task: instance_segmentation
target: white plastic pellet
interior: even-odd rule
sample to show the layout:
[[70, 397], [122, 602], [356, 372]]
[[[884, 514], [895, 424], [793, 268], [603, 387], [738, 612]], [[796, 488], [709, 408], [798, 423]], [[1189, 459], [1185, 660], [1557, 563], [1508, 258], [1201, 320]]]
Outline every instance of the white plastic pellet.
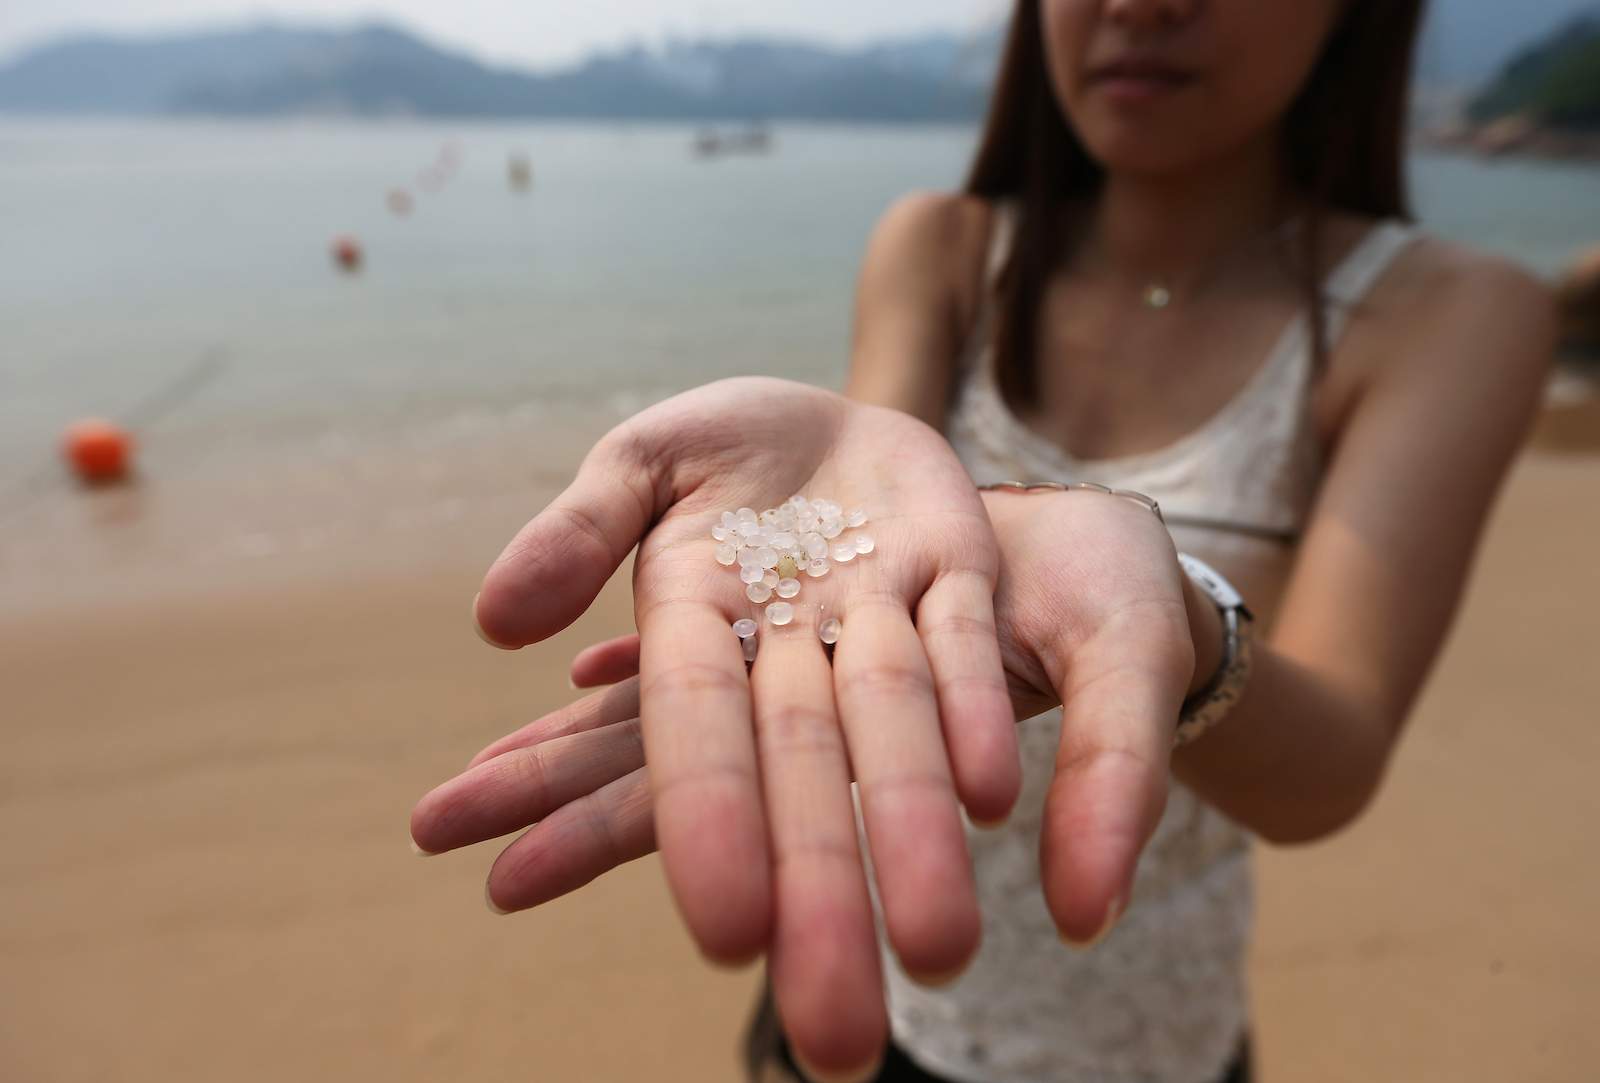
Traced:
[[745, 618], [734, 622], [732, 628], [736, 635], [741, 639], [745, 639], [755, 635], [758, 627], [757, 622], [749, 618]]
[[833, 545], [830, 551], [830, 556], [833, 561], [839, 563], [847, 563], [855, 558], [857, 554], [855, 544], [849, 539], [842, 539]]
[[817, 509], [820, 517], [827, 519], [836, 518], [842, 516], [843, 512], [843, 505], [836, 501], [827, 500]]
[[776, 551], [767, 545], [756, 549], [756, 562], [763, 568], [771, 568], [775, 567], [778, 560], [778, 555]]
[[863, 509], [855, 509], [846, 515], [845, 520], [846, 526], [852, 528], [857, 528], [866, 524], [869, 518]]
[[766, 571], [757, 564], [751, 563], [743, 566], [740, 573], [741, 581], [747, 584], [751, 584], [761, 582]]
[[781, 626], [786, 625], [793, 620], [794, 612], [793, 608], [789, 603], [780, 601], [768, 605], [766, 609], [767, 618], [775, 625]]
[[775, 586], [775, 592], [780, 598], [787, 599], [792, 598], [800, 592], [800, 584], [798, 580], [793, 578], [781, 578]]
[[825, 558], [819, 558], [811, 561], [806, 569], [807, 574], [814, 578], [820, 577], [827, 574], [831, 566], [829, 561]]
[[720, 523], [731, 529], [737, 526], [739, 519], [736, 513], [732, 511], [724, 511], [721, 515]]
[[803, 546], [805, 551], [810, 558], [815, 559], [826, 556], [829, 547], [826, 540], [819, 534], [813, 532], [805, 535], [803, 539]]
[[824, 644], [835, 644], [839, 638], [842, 628], [841, 622], [833, 617], [823, 621], [819, 627], [819, 637]]
[[859, 533], [853, 537], [855, 549], [858, 554], [866, 554], [872, 552], [875, 547], [875, 540], [870, 534], [864, 533]]
[[746, 520], [741, 522], [737, 528], [737, 532], [740, 536], [748, 538], [759, 535], [760, 531], [760, 524], [753, 521]]
[[780, 551], [794, 549], [798, 543], [798, 539], [791, 533], [782, 531], [775, 534], [772, 540], [771, 544], [774, 549]]
[[756, 658], [758, 647], [757, 639], [752, 635], [742, 639], [743, 653], [744, 660], [748, 662], [753, 662]]
[[762, 584], [770, 589], [775, 589], [781, 578], [775, 569], [766, 569], [760, 581]]
[[736, 553], [736, 558], [741, 567], [758, 565], [758, 557], [759, 547], [753, 547], [748, 546], [737, 549]]
[[745, 507], [739, 509], [736, 513], [736, 518], [742, 522], [757, 522], [757, 514], [752, 508]]
[[731, 533], [730, 529], [724, 524], [718, 523], [712, 527], [711, 534], [714, 539], [720, 542], [726, 541]]
[[769, 600], [772, 594], [772, 589], [759, 582], [749, 583], [746, 589], [747, 596], [752, 602], [763, 603]]
[[737, 550], [731, 545], [727, 544], [723, 544], [718, 546], [715, 552], [715, 558], [719, 564], [726, 566], [734, 564], [737, 559]]
[[819, 532], [823, 538], [831, 540], [837, 537], [845, 528], [843, 520], [836, 517], [831, 517], [823, 521]]

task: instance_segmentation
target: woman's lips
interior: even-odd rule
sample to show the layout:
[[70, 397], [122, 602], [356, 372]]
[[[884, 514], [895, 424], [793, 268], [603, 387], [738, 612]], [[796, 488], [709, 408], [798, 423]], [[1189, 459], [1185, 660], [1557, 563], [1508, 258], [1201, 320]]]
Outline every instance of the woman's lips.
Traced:
[[1091, 72], [1091, 85], [1115, 102], [1132, 104], [1151, 101], [1182, 89], [1196, 81], [1197, 75], [1191, 70], [1160, 62], [1124, 61], [1101, 66]]

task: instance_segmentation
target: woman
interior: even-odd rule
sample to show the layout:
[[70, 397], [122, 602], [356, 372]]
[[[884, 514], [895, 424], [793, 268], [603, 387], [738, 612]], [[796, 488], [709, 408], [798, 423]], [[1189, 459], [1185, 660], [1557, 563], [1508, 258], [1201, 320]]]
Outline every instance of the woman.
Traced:
[[[834, 680], [862, 802], [886, 922], [891, 1077], [966, 1080], [1209, 1080], [1247, 1078], [1242, 963], [1249, 918], [1248, 832], [1282, 843], [1314, 839], [1344, 826], [1372, 796], [1410, 705], [1446, 632], [1490, 501], [1533, 412], [1551, 342], [1548, 299], [1525, 273], [1405, 227], [1400, 138], [1419, 0], [1019, 0], [983, 143], [966, 194], [909, 198], [885, 216], [865, 259], [849, 395], [857, 402], [904, 412], [942, 430], [976, 481], [1086, 481], [1140, 491], [1160, 501], [1172, 533], [1134, 503], [1104, 494], [988, 492], [983, 499], [1003, 563], [993, 612], [1019, 718], [1060, 699], [1066, 708], [1021, 723], [1022, 796], [1005, 827], [968, 833], [985, 937], [969, 967], [963, 889], [951, 879], [945, 912], [910, 911], [902, 864], [918, 819], [888, 820], [871, 743], [851, 729], [846, 675]], [[843, 963], [805, 975], [780, 921], [745, 938], [773, 944], [773, 986], [796, 1055], [827, 1074], [862, 1073], [875, 1023], [859, 1026], [856, 1043], [827, 1041], [871, 1009], [849, 995], [873, 976]], [[1170, 754], [1173, 724], [1184, 696], [1207, 693], [1240, 647], [1223, 629], [1241, 616], [1180, 573], [1172, 543], [1211, 564], [1243, 595], [1259, 626], [1248, 681], [1216, 728]], [[938, 696], [956, 788], [976, 821], [1010, 805], [990, 728], [965, 724], [949, 679]], [[595, 869], [649, 847], [641, 788], [631, 804], [591, 804], [583, 814], [630, 842], [607, 853], [591, 837], [545, 833], [542, 852]], [[732, 425], [760, 410], [757, 388], [737, 401], [702, 399], [640, 422], [626, 440], [635, 461], [675, 442], [690, 415]], [[508, 618], [519, 591], [498, 568], [485, 624], [500, 642], [527, 642], [544, 631]], [[782, 879], [784, 826], [802, 817], [789, 787], [766, 793], [783, 902], [799, 894]], [[626, 642], [579, 658], [574, 676], [614, 680], [633, 660]], [[676, 770], [667, 741], [650, 739], [652, 626], [641, 620], [650, 769]], [[864, 465], [833, 443], [806, 476], [845, 477]], [[649, 509], [603, 533], [617, 556], [654, 521]], [[495, 805], [481, 778], [453, 783], [446, 804]], [[564, 732], [626, 717], [628, 701], [560, 722]], [[485, 751], [489, 757], [558, 732], [545, 721]], [[418, 840], [438, 849], [438, 796], [428, 798]], [[945, 553], [951, 547], [926, 528], [903, 543], [909, 552]], [[788, 1051], [775, 1042], [756, 1070], [789, 1072]], [[564, 793], [586, 793], [638, 761], [626, 760]], [[941, 679], [940, 634], [922, 632], [934, 678]], [[939, 490], [926, 497], [960, 522], [959, 495]], [[683, 904], [703, 946], [711, 910]], [[929, 849], [947, 854], [941, 819], [930, 813]], [[762, 772], [796, 747], [762, 743]], [[759, 740], [765, 678], [758, 660], [754, 689]], [[525, 543], [503, 561], [525, 572]], [[832, 914], [860, 904], [841, 890]], [[575, 488], [601, 492], [596, 472]]]

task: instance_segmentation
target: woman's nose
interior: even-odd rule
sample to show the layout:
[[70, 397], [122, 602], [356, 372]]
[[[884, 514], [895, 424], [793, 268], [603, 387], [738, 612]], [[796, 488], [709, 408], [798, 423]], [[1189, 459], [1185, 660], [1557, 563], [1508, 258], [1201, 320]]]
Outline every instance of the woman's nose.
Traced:
[[1105, 16], [1114, 23], [1131, 28], [1151, 30], [1168, 29], [1184, 24], [1193, 18], [1200, 6], [1201, 0], [1105, 0]]

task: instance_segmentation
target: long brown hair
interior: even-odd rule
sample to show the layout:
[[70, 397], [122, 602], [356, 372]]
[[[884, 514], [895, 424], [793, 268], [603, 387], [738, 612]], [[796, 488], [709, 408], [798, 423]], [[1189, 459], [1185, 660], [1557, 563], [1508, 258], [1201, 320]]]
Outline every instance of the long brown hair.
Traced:
[[[1068, 217], [1098, 191], [1105, 174], [1084, 148], [1060, 106], [1050, 82], [1038, 0], [1017, 0], [978, 148], [965, 188], [970, 195], [1014, 204], [1018, 213], [1010, 256], [998, 279], [997, 371], [1004, 396], [1014, 404], [1031, 404], [1037, 395], [1038, 312], [1045, 284], [1062, 259], [1070, 232]], [[1403, 145], [1413, 47], [1425, 0], [1352, 0], [1283, 122], [1286, 179], [1310, 200], [1311, 222], [1300, 234], [1299, 273], [1312, 316], [1313, 344], [1319, 360], [1326, 347], [1319, 270], [1318, 211], [1335, 208], [1378, 217], [1410, 217], [1403, 169]]]

